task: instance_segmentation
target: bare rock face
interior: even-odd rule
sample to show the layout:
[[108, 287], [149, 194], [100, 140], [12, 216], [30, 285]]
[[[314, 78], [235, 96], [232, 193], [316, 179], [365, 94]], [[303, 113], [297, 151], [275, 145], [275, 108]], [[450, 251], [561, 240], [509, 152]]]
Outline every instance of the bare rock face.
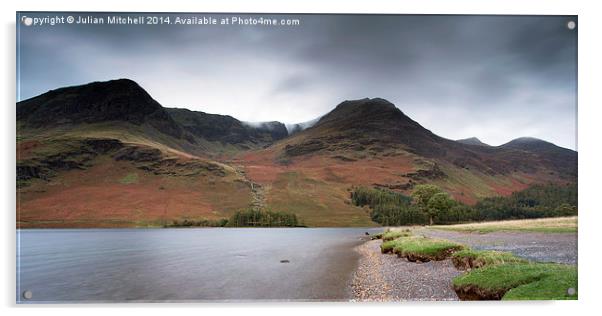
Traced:
[[159, 161], [163, 155], [159, 149], [147, 147], [129, 146], [117, 152], [113, 157], [116, 161], [124, 160], [138, 162], [148, 162]]

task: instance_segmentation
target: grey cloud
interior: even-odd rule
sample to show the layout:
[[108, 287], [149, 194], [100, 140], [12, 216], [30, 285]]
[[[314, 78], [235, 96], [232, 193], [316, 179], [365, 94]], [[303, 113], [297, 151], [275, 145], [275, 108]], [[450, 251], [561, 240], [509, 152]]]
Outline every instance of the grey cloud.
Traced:
[[302, 23], [299, 27], [219, 26], [93, 26], [20, 27], [21, 100], [60, 86], [126, 76], [140, 82], [164, 106], [184, 106], [203, 111], [231, 115], [245, 121], [279, 120], [288, 123], [310, 120], [327, 112], [344, 99], [371, 97], [387, 98], [426, 127], [448, 138], [478, 137], [493, 144], [500, 144], [519, 136], [535, 136], [575, 149], [575, 120], [577, 31], [565, 28], [570, 16], [508, 16], [288, 15], [276, 17], [300, 18]]

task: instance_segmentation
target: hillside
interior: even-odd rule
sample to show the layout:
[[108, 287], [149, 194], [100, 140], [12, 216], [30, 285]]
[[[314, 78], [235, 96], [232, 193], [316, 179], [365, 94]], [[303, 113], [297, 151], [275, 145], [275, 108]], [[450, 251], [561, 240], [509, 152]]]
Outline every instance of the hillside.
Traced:
[[311, 127], [277, 143], [266, 150], [250, 152], [242, 155], [239, 162], [245, 165], [249, 178], [271, 188], [268, 196], [270, 201], [279, 207], [287, 207], [287, 201], [294, 199], [303, 203], [306, 207], [324, 212], [335, 209], [342, 211], [349, 208], [345, 203], [350, 186], [370, 186], [381, 187], [409, 193], [416, 184], [431, 183], [439, 185], [460, 201], [471, 204], [484, 197], [509, 194], [526, 188], [535, 183], [557, 182], [562, 183], [576, 181], [577, 152], [562, 148], [545, 146], [542, 150], [539, 141], [521, 148], [506, 145], [497, 147], [468, 145], [439, 137], [412, 120], [392, 104], [382, 99], [361, 99], [342, 103]]
[[18, 227], [106, 227], [157, 226], [178, 219], [218, 219], [248, 206], [252, 199], [250, 183], [235, 169], [212, 158], [216, 145], [208, 138], [192, 134], [176, 122], [167, 111], [134, 82], [129, 80], [116, 80], [54, 90], [34, 98], [17, 103], [17, 149]]
[[253, 124], [242, 122], [230, 116], [211, 114], [186, 109], [174, 108], [166, 108], [168, 114], [181, 126], [188, 132], [193, 135], [211, 142], [218, 142], [224, 145], [230, 145], [243, 149], [262, 148], [276, 141], [287, 137], [288, 133], [285, 125], [279, 122], [265, 122]]
[[476, 137], [471, 137], [469, 138], [457, 140], [456, 141], [463, 144], [469, 145], [486, 146], [491, 146], [487, 144], [482, 142], [481, 140]]
[[65, 127], [111, 121], [124, 122], [139, 126], [147, 125], [166, 135], [181, 139], [184, 135], [180, 126], [175, 123], [166, 110], [135, 82], [127, 79], [120, 79], [106, 82], [96, 82], [79, 86], [62, 88], [50, 91], [41, 95], [18, 103], [16, 113], [17, 120], [22, 127], [39, 128], [50, 128]]
[[136, 83], [127, 78], [53, 90], [39, 96], [17, 103], [17, 152], [18, 226], [23, 227], [102, 227], [157, 226], [176, 220], [220, 219], [246, 207], [295, 213], [304, 224], [311, 226], [374, 226], [366, 211], [350, 203], [349, 192], [353, 186], [383, 187], [407, 193], [418, 183], [433, 183], [439, 185], [460, 201], [473, 204], [480, 198], [508, 194], [526, 188], [535, 183], [575, 182], [577, 173], [577, 153], [541, 140], [522, 138], [497, 147], [477, 144], [474, 140], [452, 141], [436, 135], [407, 116], [393, 104], [381, 98], [344, 101], [318, 120], [286, 126], [278, 122], [248, 123], [226, 116], [175, 108], [164, 108]]

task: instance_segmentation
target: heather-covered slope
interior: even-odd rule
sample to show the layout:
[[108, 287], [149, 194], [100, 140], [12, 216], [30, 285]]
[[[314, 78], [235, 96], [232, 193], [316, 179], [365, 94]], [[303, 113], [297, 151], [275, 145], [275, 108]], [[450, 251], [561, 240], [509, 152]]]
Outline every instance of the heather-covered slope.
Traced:
[[250, 204], [252, 199], [250, 183], [234, 168], [214, 160], [214, 149], [221, 145], [190, 133], [173, 119], [164, 108], [151, 98], [140, 86], [129, 80], [116, 80], [54, 90], [17, 104], [17, 149], [18, 227], [99, 227], [163, 225], [174, 220], [189, 219], [193, 220], [222, 218]]
[[382, 99], [362, 99], [342, 102], [332, 111], [324, 116], [313, 126], [279, 142], [266, 150], [243, 154], [240, 162], [246, 166], [250, 178], [263, 183], [273, 188], [270, 196], [273, 201], [285, 200], [282, 195], [291, 194], [291, 182], [284, 181], [287, 174], [294, 173], [296, 178], [306, 179], [322, 189], [315, 189], [313, 195], [296, 192], [298, 200], [311, 201], [326, 199], [319, 194], [338, 189], [339, 208], [348, 208], [343, 203], [346, 189], [355, 185], [384, 187], [408, 193], [418, 183], [433, 183], [442, 187], [460, 201], [472, 203], [483, 197], [508, 194], [525, 188], [534, 183], [557, 182], [572, 182], [576, 180], [577, 153], [569, 149], [541, 145], [539, 140], [521, 147], [506, 145], [497, 147], [466, 144], [439, 137], [405, 115], [391, 103]]
[[320, 119], [316, 125], [284, 141], [283, 155], [292, 158], [298, 156], [316, 153], [344, 153], [357, 157], [380, 157], [394, 155], [402, 150], [421, 157], [449, 163], [461, 168], [472, 168], [491, 175], [519, 172], [532, 172], [545, 169], [567, 175], [576, 175], [576, 152], [536, 139], [519, 139], [498, 147], [482, 146], [449, 140], [436, 135], [408, 117], [388, 101], [376, 98], [347, 101], [340, 104], [332, 111]]
[[366, 210], [352, 205], [348, 194], [354, 185], [382, 187], [408, 193], [418, 183], [435, 183], [461, 201], [471, 204], [484, 197], [506, 195], [536, 183], [577, 181], [577, 153], [537, 139], [519, 139], [497, 147], [449, 140], [434, 134], [407, 116], [394, 105], [384, 99], [366, 99], [345, 101], [316, 121], [289, 130], [280, 122], [246, 123], [232, 117], [180, 109], [164, 108], [135, 82], [123, 79], [54, 90], [17, 104], [17, 155], [18, 225], [22, 227], [98, 227], [162, 225], [177, 220], [219, 219], [246, 208], [295, 213], [307, 226], [373, 226]]

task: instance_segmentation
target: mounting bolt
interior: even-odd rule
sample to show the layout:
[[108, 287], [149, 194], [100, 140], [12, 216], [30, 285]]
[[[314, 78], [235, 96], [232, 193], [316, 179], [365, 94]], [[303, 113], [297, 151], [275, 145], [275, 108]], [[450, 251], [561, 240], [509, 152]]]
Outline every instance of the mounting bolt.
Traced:
[[29, 290], [25, 290], [27, 291], [24, 291], [22, 295], [24, 299], [29, 300], [33, 297], [33, 293]]
[[570, 297], [571, 296], [575, 295], [576, 292], [574, 288], [570, 287], [572, 288], [568, 288], [567, 293]]

